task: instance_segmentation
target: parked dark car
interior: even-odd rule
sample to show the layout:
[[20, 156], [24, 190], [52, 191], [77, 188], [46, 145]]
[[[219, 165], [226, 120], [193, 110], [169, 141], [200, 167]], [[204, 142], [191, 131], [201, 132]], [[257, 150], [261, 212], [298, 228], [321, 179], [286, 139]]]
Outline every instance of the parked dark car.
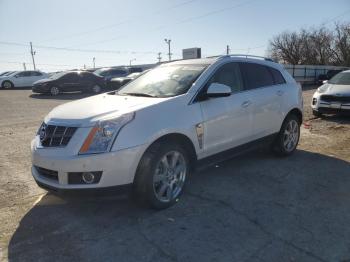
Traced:
[[55, 74], [46, 79], [39, 80], [33, 84], [32, 91], [35, 93], [49, 93], [52, 95], [58, 95], [59, 93], [80, 91], [85, 92], [100, 93], [105, 86], [103, 78], [98, 76], [93, 73], [85, 71], [68, 71]]
[[344, 70], [328, 70], [326, 74], [322, 74], [318, 76], [317, 81], [318, 84], [323, 84], [323, 81], [331, 79], [332, 77], [339, 73], [343, 71]]
[[108, 82], [107, 87], [110, 89], [116, 90], [133, 80], [135, 79], [143, 73], [137, 72], [133, 73], [132, 73], [125, 77], [121, 77], [113, 78]]

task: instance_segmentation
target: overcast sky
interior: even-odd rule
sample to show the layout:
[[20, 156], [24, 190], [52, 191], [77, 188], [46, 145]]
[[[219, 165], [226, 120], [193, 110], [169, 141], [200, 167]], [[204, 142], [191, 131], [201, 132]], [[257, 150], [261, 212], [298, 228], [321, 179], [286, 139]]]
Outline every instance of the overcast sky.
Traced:
[[97, 1], [81, 0], [62, 0], [58, 1], [40, 0], [0, 0], [0, 71], [24, 69], [22, 63], [26, 63], [28, 69], [32, 69], [29, 42], [32, 41], [36, 53], [35, 58], [38, 68], [44, 71], [53, 71], [74, 68], [91, 67], [93, 58], [96, 57], [96, 66], [107, 66], [133, 63], [153, 63], [157, 61], [157, 53], [161, 51], [163, 60], [167, 60], [167, 46], [163, 38], [171, 38], [173, 58], [181, 58], [182, 48], [201, 47], [203, 56], [224, 54], [228, 43], [232, 53], [246, 53], [264, 56], [270, 38], [285, 30], [294, 30], [304, 27], [318, 26], [323, 23], [330, 27], [336, 21], [350, 21], [350, 0], [321, 1], [317, 0], [295, 0], [291, 1], [271, 0], [175, 0], [171, 1], [153, 0], [142, 1], [124, 0], [101, 0]]

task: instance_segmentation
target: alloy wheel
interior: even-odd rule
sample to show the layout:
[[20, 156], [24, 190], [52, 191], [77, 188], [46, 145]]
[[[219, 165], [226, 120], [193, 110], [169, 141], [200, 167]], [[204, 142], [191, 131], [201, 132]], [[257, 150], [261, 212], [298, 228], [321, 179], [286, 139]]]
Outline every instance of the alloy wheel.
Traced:
[[187, 164], [184, 157], [180, 152], [176, 151], [172, 151], [165, 154], [160, 160], [157, 165], [153, 179], [153, 188], [156, 196], [159, 201], [164, 202], [169, 202], [178, 197], [182, 190], [185, 182], [187, 170]]
[[283, 134], [283, 145], [286, 151], [289, 152], [293, 151], [297, 145], [299, 137], [299, 126], [296, 120], [292, 119], [291, 119], [286, 126], [286, 127]]

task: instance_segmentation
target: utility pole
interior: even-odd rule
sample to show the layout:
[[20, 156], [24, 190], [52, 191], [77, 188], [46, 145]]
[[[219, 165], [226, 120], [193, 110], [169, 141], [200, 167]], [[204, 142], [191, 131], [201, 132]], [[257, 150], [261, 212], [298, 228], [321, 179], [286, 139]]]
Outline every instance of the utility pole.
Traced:
[[157, 60], [158, 58], [158, 63], [161, 63], [161, 58], [162, 60], [161, 53], [160, 51], [158, 54]]
[[30, 42], [30, 52], [32, 57], [33, 67], [35, 71], [36, 69], [35, 63], [34, 56], [36, 53], [37, 52], [33, 51], [32, 42]]
[[23, 65], [24, 71], [26, 71], [26, 64], [24, 62]]
[[230, 53], [230, 48], [228, 44], [226, 47], [226, 54], [229, 55]]
[[94, 56], [93, 58], [93, 67], [95, 70], [95, 60], [96, 60]]
[[171, 39], [164, 39], [164, 40], [168, 46], [168, 53], [169, 61], [171, 61], [171, 54], [172, 56], [171, 49]]

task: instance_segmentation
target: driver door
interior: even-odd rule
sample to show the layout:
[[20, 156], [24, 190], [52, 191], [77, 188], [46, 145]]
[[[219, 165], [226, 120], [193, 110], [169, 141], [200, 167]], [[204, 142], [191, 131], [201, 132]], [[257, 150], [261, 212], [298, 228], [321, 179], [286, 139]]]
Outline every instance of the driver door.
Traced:
[[223, 65], [218, 69], [210, 79], [205, 88], [205, 91], [211, 83], [218, 83], [226, 85], [230, 87], [232, 91], [231, 95], [227, 97], [210, 98], [199, 103], [202, 111], [204, 132], [203, 151], [203, 157], [209, 156], [229, 149], [250, 141], [252, 134], [252, 101], [249, 96], [249, 92], [244, 92], [243, 82], [239, 66], [239, 64], [231, 62]]

